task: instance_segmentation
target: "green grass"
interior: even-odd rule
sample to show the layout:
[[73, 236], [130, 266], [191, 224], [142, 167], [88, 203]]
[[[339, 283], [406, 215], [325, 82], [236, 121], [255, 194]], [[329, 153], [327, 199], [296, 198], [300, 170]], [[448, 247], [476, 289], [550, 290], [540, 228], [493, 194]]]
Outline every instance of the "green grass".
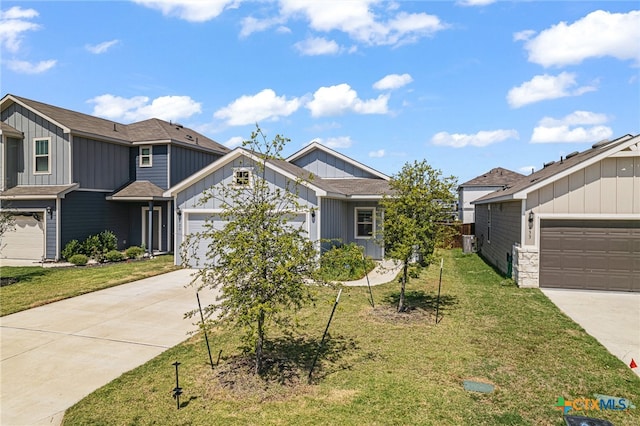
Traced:
[[[296, 386], [283, 386], [274, 381], [237, 382], [234, 389], [220, 386], [217, 373], [226, 370], [239, 352], [236, 330], [219, 330], [208, 335], [215, 358], [222, 349], [221, 364], [211, 371], [203, 337], [199, 334], [98, 390], [67, 411], [64, 425], [139, 425], [162, 424], [182, 425], [313, 424], [352, 425], [460, 425], [464, 424], [563, 425], [561, 412], [554, 408], [557, 399], [591, 398], [596, 392], [630, 399], [639, 408], [625, 412], [601, 411], [573, 412], [610, 420], [615, 425], [640, 425], [640, 379], [554, 306], [538, 289], [517, 289], [512, 282], [499, 276], [476, 256], [455, 250], [442, 253], [445, 265], [440, 309], [441, 321], [435, 325], [434, 312], [439, 273], [438, 262], [408, 284], [407, 300], [415, 309], [398, 317], [394, 312], [399, 286], [396, 282], [373, 288], [377, 308], [369, 306], [367, 288], [346, 287], [343, 293], [311, 385], [306, 384], [306, 374], [327, 322], [337, 292], [331, 288], [320, 289], [315, 305], [297, 312], [297, 320], [305, 326], [294, 337], [274, 336], [280, 353], [285, 353], [294, 372], [299, 368], [300, 380], [290, 379]], [[492, 394], [467, 392], [462, 388], [466, 378], [496, 385]], [[180, 384], [184, 391], [180, 411], [171, 396], [175, 381], [173, 362], [180, 361]]]
[[44, 268], [40, 267], [0, 267], [0, 277], [18, 279], [17, 283], [6, 286], [0, 288], [0, 315], [6, 315], [60, 300], [144, 278], [168, 272], [177, 268], [173, 263], [173, 256], [165, 255], [153, 259], [130, 262], [122, 262], [97, 266]]

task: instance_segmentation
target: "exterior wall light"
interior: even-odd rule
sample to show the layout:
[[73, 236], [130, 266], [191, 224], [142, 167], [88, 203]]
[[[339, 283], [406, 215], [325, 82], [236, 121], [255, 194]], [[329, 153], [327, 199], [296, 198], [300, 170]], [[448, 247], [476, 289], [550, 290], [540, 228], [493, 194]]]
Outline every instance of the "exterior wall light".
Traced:
[[528, 216], [528, 219], [529, 229], [531, 229], [533, 228], [534, 218], [534, 212], [532, 211], [531, 210]]

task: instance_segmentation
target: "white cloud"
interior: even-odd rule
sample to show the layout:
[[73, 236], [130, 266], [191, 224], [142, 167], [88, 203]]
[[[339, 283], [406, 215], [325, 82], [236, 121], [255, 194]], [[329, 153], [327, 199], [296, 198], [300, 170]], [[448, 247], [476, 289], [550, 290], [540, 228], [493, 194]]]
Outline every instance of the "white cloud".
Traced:
[[485, 6], [496, 2], [498, 0], [462, 0], [455, 2], [458, 4], [462, 6]]
[[631, 11], [627, 13], [612, 13], [601, 10], [593, 12], [571, 24], [561, 22], [541, 32], [525, 44], [529, 61], [547, 67], [573, 65], [578, 64], [587, 59], [591, 58], [609, 56], [622, 60], [634, 60], [636, 64], [640, 63], [640, 10]]
[[536, 31], [532, 30], [525, 30], [518, 32], [514, 33], [513, 38], [514, 41], [527, 41], [531, 39], [536, 33]]
[[317, 117], [335, 115], [339, 115], [348, 112], [354, 112], [360, 114], [386, 114], [388, 111], [388, 95], [381, 95], [377, 98], [373, 99], [365, 100], [358, 98], [357, 92], [347, 84], [343, 83], [338, 85], [327, 87], [320, 87], [313, 95], [313, 99], [305, 105], [310, 110], [313, 117]]
[[460, 148], [468, 146], [483, 147], [509, 139], [518, 139], [519, 135], [517, 131], [512, 129], [511, 130], [499, 129], [500, 130], [480, 131], [475, 134], [451, 134], [447, 132], [440, 132], [432, 137], [431, 142], [435, 145], [444, 146], [448, 146], [456, 148]]
[[613, 134], [612, 128], [602, 125], [609, 121], [608, 115], [586, 111], [576, 111], [560, 119], [545, 117], [539, 121], [538, 126], [534, 128], [531, 140], [532, 143], [591, 143], [604, 139], [610, 138]]
[[341, 136], [339, 137], [334, 137], [325, 139], [321, 138], [316, 138], [315, 141], [330, 148], [335, 149], [341, 149], [348, 148], [352, 146], [352, 142], [350, 136]]
[[254, 124], [264, 120], [277, 120], [281, 117], [288, 116], [298, 110], [302, 102], [299, 98], [294, 98], [288, 101], [285, 96], [277, 96], [275, 92], [271, 89], [265, 89], [260, 92], [252, 96], [246, 95], [240, 97], [225, 107], [220, 109], [214, 113], [214, 118], [225, 120], [228, 125], [235, 126], [250, 124]]
[[19, 50], [22, 40], [23, 34], [28, 31], [39, 30], [41, 26], [28, 20], [38, 16], [38, 12], [33, 9], [23, 9], [17, 5], [7, 10], [0, 12], [0, 48], [4, 47], [7, 51], [15, 53]]
[[119, 43], [119, 40], [115, 39], [114, 40], [106, 41], [95, 45], [91, 45], [89, 44], [85, 45], [86, 50], [94, 54], [101, 54], [107, 52], [110, 48]]
[[295, 43], [294, 46], [301, 54], [308, 56], [330, 55], [338, 53], [340, 50], [340, 46], [334, 41], [319, 37], [315, 37], [313, 38], [309, 38], [303, 41]]
[[[241, 26], [240, 37], [243, 38], [249, 36], [255, 32], [259, 32], [264, 31], [274, 26], [281, 25], [284, 21], [281, 17], [268, 18], [264, 19], [260, 19], [253, 17], [244, 17], [241, 22]], [[291, 32], [291, 30], [282, 26], [278, 26], [278, 32], [285, 33]]]
[[132, 0], [136, 3], [153, 9], [160, 10], [164, 16], [174, 16], [187, 21], [194, 22], [205, 22], [215, 18], [221, 14], [226, 9], [236, 8], [241, 2], [241, 0]]
[[384, 149], [380, 149], [378, 150], [369, 152], [368, 156], [372, 158], [383, 158], [385, 155], [385, 151]]
[[193, 100], [187, 96], [163, 96], [155, 99], [149, 103], [149, 98], [145, 96], [137, 96], [130, 98], [125, 98], [108, 94], [95, 97], [87, 102], [95, 104], [93, 114], [104, 118], [132, 122], [139, 121], [151, 118], [155, 118], [173, 121], [189, 117], [193, 115], [201, 112], [201, 104]]
[[242, 145], [244, 141], [244, 138], [240, 136], [234, 136], [236, 137], [232, 137], [222, 144], [227, 147], [231, 149]]
[[374, 83], [373, 88], [380, 90], [390, 90], [399, 88], [408, 84], [412, 82], [413, 78], [408, 74], [406, 73], [401, 75], [399, 74], [391, 74], [384, 77], [380, 80]]
[[[314, 0], [280, 0], [281, 15], [286, 19], [298, 17], [302, 17], [308, 21], [311, 29], [320, 32], [342, 31], [355, 40], [370, 45], [397, 45], [414, 41], [421, 37], [428, 36], [447, 28], [446, 24], [442, 23], [438, 17], [424, 13], [413, 13], [399, 12], [385, 22], [378, 19], [379, 15], [372, 10], [372, 6], [377, 4], [377, 0], [352, 0], [344, 2], [321, 2]], [[395, 8], [387, 8], [385, 12], [395, 11]]]
[[571, 96], [577, 96], [592, 91], [596, 90], [595, 86], [584, 86], [573, 88], [577, 85], [575, 73], [563, 72], [556, 76], [546, 74], [534, 76], [531, 80], [511, 89], [507, 95], [507, 101], [512, 108], [518, 108], [525, 105], [545, 100]]
[[41, 61], [37, 63], [32, 63], [27, 61], [17, 60], [9, 60], [7, 62], [8, 68], [15, 72], [25, 74], [39, 74], [47, 71], [55, 66], [57, 62], [56, 60], [49, 60]]

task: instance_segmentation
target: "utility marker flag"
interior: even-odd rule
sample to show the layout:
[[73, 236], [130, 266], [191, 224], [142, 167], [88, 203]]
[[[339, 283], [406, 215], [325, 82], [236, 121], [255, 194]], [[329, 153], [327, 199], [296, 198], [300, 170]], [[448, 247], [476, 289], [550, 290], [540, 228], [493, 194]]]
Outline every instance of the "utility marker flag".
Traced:
[[638, 367], [634, 359], [632, 358], [629, 366], [630, 366], [631, 369], [637, 368]]

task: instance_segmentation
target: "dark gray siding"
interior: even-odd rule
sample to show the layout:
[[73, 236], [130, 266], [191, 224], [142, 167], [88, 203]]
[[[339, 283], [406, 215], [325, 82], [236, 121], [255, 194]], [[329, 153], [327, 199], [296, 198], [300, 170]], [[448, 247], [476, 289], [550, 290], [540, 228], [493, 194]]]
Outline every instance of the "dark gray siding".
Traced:
[[171, 163], [170, 168], [170, 187], [180, 182], [220, 158], [221, 155], [199, 151], [177, 146], [171, 146], [169, 158]]
[[294, 164], [302, 168], [323, 178], [376, 178], [378, 177], [352, 164], [327, 153], [316, 149], [304, 156], [296, 160]]
[[521, 243], [521, 230], [520, 226], [521, 216], [521, 202], [515, 202], [495, 203], [491, 204], [491, 223], [489, 232], [489, 209], [487, 204], [476, 205], [475, 216], [475, 230], [477, 241], [478, 249], [482, 257], [502, 272], [506, 274], [508, 270], [508, 264], [507, 255], [512, 256], [512, 248], [514, 243]]
[[75, 183], [79, 183], [81, 188], [94, 189], [114, 190], [125, 184], [130, 180], [129, 171], [129, 147], [127, 146], [104, 142], [78, 137], [73, 137], [73, 179]]
[[74, 191], [61, 200], [61, 250], [70, 241], [74, 239], [82, 241], [88, 236], [107, 230], [114, 232], [118, 238], [119, 248], [124, 248], [124, 240], [129, 241], [130, 226], [129, 221], [129, 205], [125, 203], [112, 202], [105, 199], [107, 193], [83, 191]]
[[[1, 112], [1, 120], [24, 133], [24, 139], [21, 148], [19, 157], [21, 161], [17, 165], [17, 185], [56, 185], [69, 184], [70, 168], [70, 148], [68, 136], [64, 134], [62, 129], [18, 104], [13, 104]], [[50, 174], [34, 174], [34, 138], [51, 138], [49, 150], [50, 160]]]
[[135, 180], [144, 180], [149, 181], [154, 184], [163, 189], [168, 189], [168, 145], [152, 145], [152, 167], [140, 167], [139, 160], [139, 147], [137, 146], [131, 149], [131, 153], [132, 161], [135, 167]]

